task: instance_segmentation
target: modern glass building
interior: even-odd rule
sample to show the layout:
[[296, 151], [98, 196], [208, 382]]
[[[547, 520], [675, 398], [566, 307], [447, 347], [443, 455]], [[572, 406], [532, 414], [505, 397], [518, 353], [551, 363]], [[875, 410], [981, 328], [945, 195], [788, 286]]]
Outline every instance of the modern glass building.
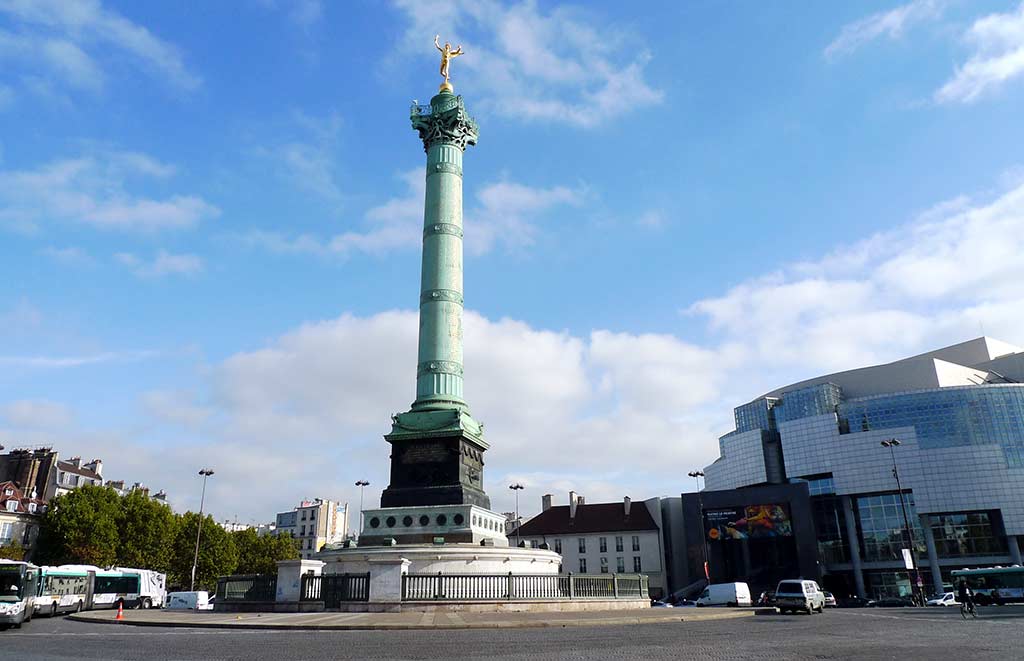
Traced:
[[[961, 568], [1021, 564], [1019, 537], [1024, 534], [1024, 349], [984, 337], [891, 363], [824, 376], [781, 388], [734, 409], [736, 429], [720, 439], [720, 457], [705, 469], [707, 491], [730, 490], [758, 485], [806, 482], [809, 490], [823, 584], [838, 594], [856, 594], [870, 597], [911, 594], [914, 573], [906, 569], [902, 550], [908, 547], [904, 511], [910, 524], [913, 554], [925, 592], [940, 592], [950, 581], [950, 571]], [[891, 439], [900, 441], [891, 448], [880, 444]], [[898, 470], [902, 493], [898, 489], [893, 466]]]

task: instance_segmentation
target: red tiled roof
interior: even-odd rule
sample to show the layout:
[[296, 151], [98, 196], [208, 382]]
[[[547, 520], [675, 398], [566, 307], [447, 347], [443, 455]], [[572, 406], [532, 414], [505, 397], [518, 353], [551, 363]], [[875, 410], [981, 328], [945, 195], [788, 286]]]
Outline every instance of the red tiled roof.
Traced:
[[522, 525], [519, 531], [520, 536], [532, 536], [562, 534], [657, 530], [658, 528], [649, 511], [642, 503], [632, 503], [629, 516], [625, 516], [625, 508], [622, 502], [577, 505], [575, 519], [570, 519], [570, 506], [551, 507]]

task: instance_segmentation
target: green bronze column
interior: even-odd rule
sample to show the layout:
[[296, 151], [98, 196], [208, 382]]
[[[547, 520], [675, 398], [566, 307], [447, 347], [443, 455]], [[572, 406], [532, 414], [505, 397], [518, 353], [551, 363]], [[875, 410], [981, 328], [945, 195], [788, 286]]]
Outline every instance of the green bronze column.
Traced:
[[427, 155], [421, 282], [419, 309], [420, 320], [419, 331], [416, 397], [411, 410], [459, 409], [465, 411], [467, 407], [463, 398], [463, 266], [462, 161], [465, 148], [476, 143], [478, 132], [477, 124], [467, 115], [462, 98], [445, 89], [432, 99], [429, 107], [414, 105], [411, 114], [413, 128], [419, 132]]
[[[420, 300], [416, 397], [409, 411], [392, 416], [392, 431], [384, 437], [392, 445], [390, 485], [382, 492], [382, 508], [460, 504], [489, 508], [489, 499], [483, 489], [483, 453], [489, 448], [483, 437], [483, 426], [470, 415], [463, 393], [463, 274], [462, 159], [466, 146], [477, 144], [478, 126], [467, 114], [462, 97], [454, 95], [447, 81], [428, 106], [412, 105], [411, 124], [421, 137], [427, 157]], [[468, 529], [445, 534], [447, 539], [464, 541], [473, 537]], [[468, 519], [457, 525], [469, 525]]]

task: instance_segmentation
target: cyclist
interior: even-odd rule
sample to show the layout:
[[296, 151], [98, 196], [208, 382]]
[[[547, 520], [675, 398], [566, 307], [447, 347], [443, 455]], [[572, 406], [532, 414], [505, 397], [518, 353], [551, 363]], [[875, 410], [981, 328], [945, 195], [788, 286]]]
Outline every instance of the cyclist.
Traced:
[[962, 610], [973, 614], [975, 611], [975, 606], [973, 598], [973, 593], [967, 584], [966, 579], [961, 579], [958, 586], [957, 600], [960, 602]]

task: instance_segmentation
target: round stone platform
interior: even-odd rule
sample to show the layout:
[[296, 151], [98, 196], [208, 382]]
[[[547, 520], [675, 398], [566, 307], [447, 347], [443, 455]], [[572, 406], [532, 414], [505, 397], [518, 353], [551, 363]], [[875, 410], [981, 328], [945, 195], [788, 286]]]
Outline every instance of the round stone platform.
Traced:
[[553, 551], [541, 549], [512, 547], [496, 547], [465, 544], [451, 544], [439, 545], [424, 544], [341, 548], [323, 551], [315, 557], [325, 563], [323, 574], [365, 573], [371, 571], [371, 565], [378, 562], [409, 560], [408, 573], [417, 574], [534, 574], [558, 574], [561, 564], [561, 556]]

